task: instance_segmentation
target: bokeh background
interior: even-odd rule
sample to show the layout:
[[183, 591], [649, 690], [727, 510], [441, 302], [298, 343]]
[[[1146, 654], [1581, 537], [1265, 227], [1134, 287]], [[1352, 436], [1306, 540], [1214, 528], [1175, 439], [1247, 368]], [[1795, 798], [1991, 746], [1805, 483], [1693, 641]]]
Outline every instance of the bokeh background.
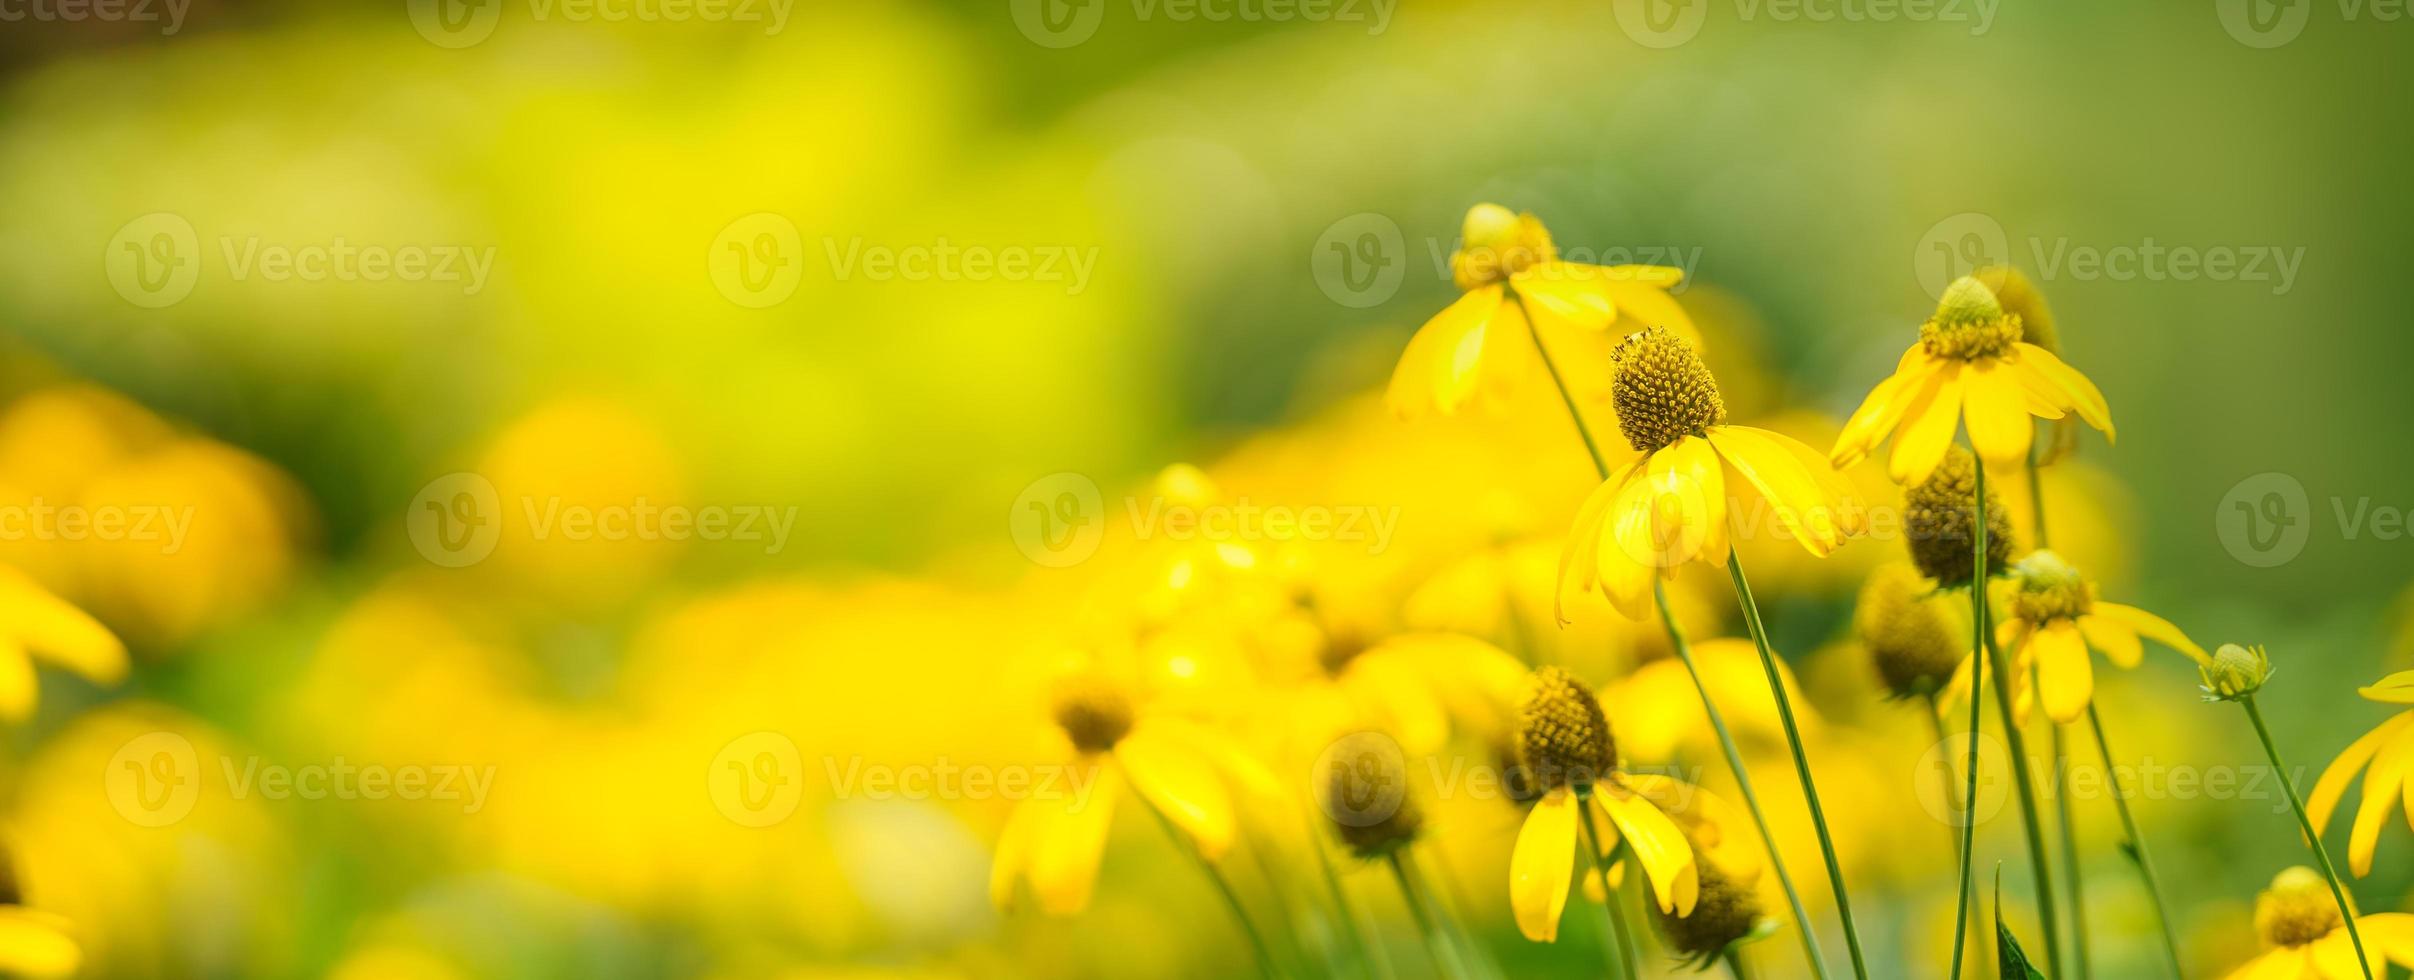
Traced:
[[[1137, 811], [1119, 819], [1092, 907], [1066, 919], [988, 902], [989, 859], [1012, 799], [866, 791], [854, 767], [1029, 766], [1060, 758], [1047, 692], [1066, 660], [1113, 652], [1185, 710], [1258, 737], [1342, 680], [1265, 638], [1314, 595], [1313, 639], [1451, 628], [1516, 648], [1520, 608], [1550, 635], [1523, 641], [1636, 703], [1633, 739], [1722, 783], [1649, 631], [1600, 608], [1566, 632], [1548, 629], [1549, 568], [1591, 473], [1556, 401], [1539, 392], [1496, 418], [1397, 423], [1377, 397], [1409, 332], [1457, 294], [1443, 265], [1468, 205], [1493, 200], [1542, 215], [1565, 250], [1686, 268], [1685, 292], [1736, 416], [1824, 442], [1900, 351], [1946, 279], [1980, 260], [2024, 268], [2059, 315], [2065, 354], [2110, 396], [2122, 433], [2050, 473], [2057, 541], [2117, 598], [2164, 613], [2202, 641], [2267, 643], [2281, 669], [2264, 702], [2301, 783], [2387, 712], [2352, 689], [2414, 661], [2404, 302], [2406, 24], [2332, 5], [1688, 4], [1011, 2], [743, 5], [712, 13], [534, 3], [154, 3], [108, 14], [0, 23], [0, 504], [187, 516], [180, 538], [7, 531], [0, 558], [123, 637], [132, 668], [118, 684], [44, 667], [38, 709], [0, 731], [0, 822], [28, 903], [66, 918], [92, 976], [1210, 975], [1248, 969], [1248, 953], [1195, 868]], [[1762, 592], [1819, 728], [1814, 750], [1884, 975], [1928, 975], [1950, 938], [1952, 851], [1917, 793], [1931, 736], [1916, 707], [1883, 702], [1848, 624], [1853, 593], [1900, 543], [1867, 541], [1824, 563], [1767, 551]], [[2122, 754], [2170, 767], [2243, 767], [2238, 790], [2168, 787], [2137, 802], [2197, 973], [2251, 956], [2254, 891], [2304, 852], [2235, 709], [2198, 703], [2193, 669], [2164, 652], [2100, 688]], [[1582, 926], [1545, 948], [1517, 939], [1502, 893], [1516, 810], [1502, 800], [1435, 799], [1433, 874], [1493, 959], [1521, 976], [1597, 973]], [[1270, 800], [1247, 896], [1311, 964], [1328, 952], [1297, 747], [1254, 739], [1292, 797]], [[1175, 540], [1130, 516], [1159, 503], [1214, 499], [1392, 515], [1387, 541]], [[2108, 801], [2076, 800], [2099, 975], [2149, 975], [2158, 956]], [[476, 799], [273, 795], [247, 773], [352, 766], [491, 780]], [[1400, 898], [1379, 868], [1340, 871], [1399, 975], [1430, 971]], [[724, 513], [727, 530], [577, 535], [549, 515], [653, 507]], [[1781, 752], [1754, 747], [1807, 894], [1818, 865]], [[2370, 910], [2408, 908], [2407, 831], [2393, 825], [2358, 896]], [[1031, 542], [1065, 488], [1094, 492], [1079, 561]], [[430, 264], [281, 268], [272, 256], [343, 244]], [[2009, 806], [1981, 834], [2017, 907], [2026, 872]], [[1685, 580], [1700, 636], [1739, 630], [1718, 577]], [[2160, 248], [2239, 256], [2228, 272], [2115, 257]], [[1801, 968], [1784, 932], [1752, 954], [1771, 976]], [[769, 780], [770, 810], [728, 796], [733, 772]], [[124, 793], [189, 785], [171, 820]], [[464, 561], [446, 514], [492, 531]], [[1484, 759], [1474, 724], [1435, 759]]]

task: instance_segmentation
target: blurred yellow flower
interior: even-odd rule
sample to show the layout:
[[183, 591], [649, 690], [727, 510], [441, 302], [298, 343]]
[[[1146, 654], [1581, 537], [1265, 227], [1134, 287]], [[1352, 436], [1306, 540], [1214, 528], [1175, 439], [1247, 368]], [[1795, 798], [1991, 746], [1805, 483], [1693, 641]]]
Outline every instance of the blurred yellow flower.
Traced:
[[[2281, 871], [2257, 898], [2254, 915], [2256, 930], [2270, 950], [2227, 974], [2228, 980], [2361, 980], [2366, 976], [2335, 898], [2322, 874], [2310, 868], [2298, 866]], [[2384, 958], [2414, 968], [2414, 915], [2399, 913], [2357, 915], [2356, 928], [2372, 957], [2376, 969], [2386, 973]]]
[[1888, 475], [1903, 484], [1923, 482], [1951, 444], [1958, 424], [1966, 420], [1972, 444], [1983, 459], [2000, 464], [2023, 462], [2034, 438], [2033, 418], [2059, 419], [2070, 410], [2112, 438], [2114, 431], [2106, 401], [2093, 382], [2046, 349], [2022, 340], [2019, 316], [2007, 314], [1992, 290], [1975, 278], [1962, 277], [1949, 286], [1934, 316], [1921, 327], [1921, 340], [1906, 351], [1893, 374], [1874, 388], [1840, 433], [1829, 457], [1838, 468], [1855, 464], [1890, 435], [1896, 437]]
[[[2073, 722], [2086, 712], [2095, 687], [2089, 652], [2090, 645], [2123, 669], [2135, 668], [2142, 657], [2141, 635], [2186, 655], [2199, 664], [2210, 663], [2209, 655], [2172, 623], [2139, 608], [2098, 600], [2096, 586], [2053, 551], [2038, 550], [2021, 559], [2016, 568], [2017, 589], [2011, 601], [2012, 615], [1998, 628], [1998, 645], [2013, 659], [2018, 712], [2024, 720], [2033, 706], [2033, 693], [2022, 684], [2033, 667], [2047, 715], [2060, 724]], [[1956, 691], [1966, 689], [1967, 664], [1955, 678]]]
[[1638, 265], [1600, 266], [1561, 261], [1548, 232], [1535, 216], [1485, 202], [1469, 209], [1462, 226], [1462, 247], [1451, 255], [1452, 278], [1465, 294], [1421, 326], [1402, 353], [1385, 398], [1393, 413], [1409, 419], [1432, 413], [1451, 415], [1470, 405], [1492, 406], [1522, 383], [1553, 349], [1566, 350], [1568, 330], [1601, 331], [1620, 321], [1668, 327], [1692, 336], [1694, 328], [1667, 291], [1683, 278], [1681, 269]]
[[37, 660], [64, 668], [96, 684], [113, 685], [123, 680], [128, 669], [125, 647], [102, 624], [13, 568], [0, 564], [0, 721], [22, 722], [32, 715], [38, 701]]
[[[1651, 328], [1629, 336], [1617, 349], [1614, 394], [1621, 429], [1641, 457], [1611, 472], [1580, 508], [1560, 564], [1558, 619], [1565, 623], [1568, 597], [1598, 588], [1630, 619], [1649, 616], [1654, 576], [1674, 578], [1678, 566], [1690, 561], [1724, 563], [1730, 537], [1764, 533], [1762, 518], [1773, 518], [1779, 533], [1792, 537], [1813, 554], [1826, 555], [1866, 527], [1866, 513], [1843, 505], [1854, 488], [1805, 445], [1768, 430], [1728, 424], [1716, 383], [1691, 346], [1665, 329]], [[1729, 486], [1757, 491], [1730, 505]]]
[[[2307, 800], [2307, 815], [2316, 828], [2324, 827], [2359, 770], [2363, 773], [2361, 800], [2352, 826], [2349, 853], [2350, 866], [2358, 878], [2369, 874], [2380, 831], [2390, 811], [2399, 806], [2410, 764], [2414, 764], [2414, 710], [2392, 717], [2354, 741], [2333, 760], [2318, 779]], [[2401, 671], [2358, 690], [2364, 698], [2381, 703], [2414, 705], [2414, 671]], [[2405, 812], [2410, 826], [2414, 826], [2414, 808]]]

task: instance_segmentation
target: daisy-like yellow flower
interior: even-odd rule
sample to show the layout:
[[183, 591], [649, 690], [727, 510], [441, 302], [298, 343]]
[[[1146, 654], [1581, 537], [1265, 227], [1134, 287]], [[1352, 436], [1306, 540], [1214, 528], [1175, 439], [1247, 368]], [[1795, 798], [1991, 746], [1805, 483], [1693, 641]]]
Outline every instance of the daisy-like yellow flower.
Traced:
[[[2228, 974], [2229, 980], [2361, 980], [2365, 977], [2337, 901], [2323, 876], [2312, 868], [2297, 866], [2283, 870], [2257, 898], [2254, 916], [2256, 928], [2264, 942], [2272, 948]], [[2377, 956], [2414, 968], [2414, 915], [2399, 913], [2358, 914], [2355, 924], [2369, 951], [2376, 953], [2375, 967], [2386, 970]]]
[[[1863, 509], [1845, 506], [1855, 489], [1810, 448], [1776, 432], [1725, 423], [1726, 413], [1716, 382], [1691, 345], [1671, 332], [1656, 326], [1628, 336], [1614, 351], [1613, 397], [1621, 431], [1641, 456], [1614, 470], [1581, 506], [1561, 559], [1557, 617], [1564, 625], [1568, 597], [1598, 587], [1623, 614], [1639, 620], [1650, 614], [1654, 575], [1672, 578], [1685, 561], [1726, 562], [1731, 533], [1763, 533], [1771, 526], [1824, 557], [1867, 526]], [[1748, 494], [1730, 500], [1730, 489]]]
[[1934, 316], [1921, 327], [1920, 340], [1905, 352], [1894, 374], [1877, 385], [1847, 422], [1829, 456], [1839, 469], [1859, 462], [1890, 435], [1895, 443], [1887, 472], [1898, 484], [1923, 482], [1951, 446], [1958, 422], [1966, 425], [1977, 453], [1991, 463], [2023, 462], [2034, 438], [2033, 418], [2059, 419], [2071, 411], [2112, 439], [2114, 430], [2107, 403], [2093, 382], [2046, 348], [2022, 340], [2020, 316], [2007, 313], [1992, 290], [1977, 278], [1963, 277], [1950, 284]]
[[12, 567], [0, 566], [0, 721], [21, 722], [31, 716], [38, 702], [37, 660], [68, 670], [97, 684], [110, 685], [122, 681], [128, 668], [125, 646], [101, 623]]
[[1209, 864], [1222, 859], [1238, 834], [1230, 784], [1240, 784], [1261, 793], [1272, 793], [1273, 777], [1240, 750], [1209, 729], [1170, 716], [1140, 713], [1124, 688], [1101, 677], [1083, 673], [1061, 684], [1054, 707], [1055, 720], [1072, 744], [1076, 757], [1063, 792], [1027, 796], [1017, 804], [1002, 833], [991, 871], [990, 894], [998, 908], [1011, 908], [1018, 883], [1027, 880], [1042, 912], [1052, 915], [1075, 915], [1089, 904], [1117, 800], [1128, 786], [1184, 834]]
[[[2308, 799], [2308, 815], [2315, 828], [2325, 827], [2351, 781], [2362, 771], [2361, 800], [2352, 826], [2349, 853], [2350, 868], [2357, 877], [2369, 875], [2380, 832], [2391, 810], [2398, 807], [2405, 791], [2409, 767], [2414, 765], [2414, 709], [2388, 719], [2349, 745], [2322, 773]], [[2414, 704], [2414, 670], [2392, 674], [2358, 691], [2367, 700], [2391, 704]], [[2414, 809], [2406, 812], [2409, 825], [2414, 827]]]
[[2096, 585], [2053, 551], [2038, 549], [2016, 564], [2017, 589], [2011, 600], [2011, 615], [1998, 630], [1998, 643], [2016, 664], [2015, 673], [2024, 679], [2034, 667], [2037, 692], [2021, 690], [2017, 710], [2024, 722], [2036, 698], [2041, 698], [2047, 715], [2060, 724], [2078, 721], [2091, 702], [2094, 684], [2089, 649], [2090, 645], [2123, 670], [2134, 668], [2142, 658], [2141, 636], [2186, 655], [2200, 666], [2211, 662], [2210, 656], [2171, 622], [2136, 607], [2099, 600]]
[[[1511, 857], [1509, 897], [1521, 933], [1533, 941], [1554, 942], [1574, 877], [1581, 827], [1588, 825], [1605, 855], [1623, 841], [1635, 857], [1661, 911], [1682, 917], [1692, 915], [1701, 896], [1701, 877], [1693, 840], [1670, 810], [1697, 816], [1726, 811], [1703, 790], [1669, 777], [1624, 773], [1606, 716], [1594, 694], [1561, 667], [1543, 667], [1534, 674], [1535, 691], [1524, 707], [1518, 754], [1527, 777], [1542, 792], [1525, 819]], [[1737, 838], [1738, 846], [1721, 849], [1722, 860], [1748, 861], [1749, 840]]]
[[1451, 257], [1453, 279], [1464, 295], [1420, 327], [1402, 353], [1385, 397], [1392, 412], [1407, 419], [1434, 413], [1451, 416], [1469, 405], [1494, 404], [1528, 377], [1545, 352], [1536, 350], [1536, 340], [1564, 351], [1574, 339], [1567, 331], [1602, 331], [1619, 322], [1665, 325], [1691, 334], [1693, 325], [1667, 291], [1683, 278], [1680, 269], [1640, 265], [1601, 266], [1561, 261], [1546, 228], [1532, 215], [1485, 202], [1470, 209], [1463, 222], [1462, 245]]
[[14, 875], [13, 865], [5, 849], [0, 849], [0, 975], [13, 977], [46, 978], [68, 977], [76, 973], [82, 962], [82, 948], [70, 934], [68, 922], [58, 915], [24, 906]]

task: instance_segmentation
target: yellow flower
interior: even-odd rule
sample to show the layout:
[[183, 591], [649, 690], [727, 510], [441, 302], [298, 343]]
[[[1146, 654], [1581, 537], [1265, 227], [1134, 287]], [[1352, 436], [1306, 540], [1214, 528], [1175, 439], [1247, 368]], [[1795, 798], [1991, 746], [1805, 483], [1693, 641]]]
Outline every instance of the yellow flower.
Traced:
[[[2257, 898], [2254, 917], [2256, 928], [2264, 942], [2273, 948], [2228, 974], [2229, 980], [2361, 980], [2365, 975], [2336, 900], [2323, 876], [2309, 867], [2297, 866], [2283, 870]], [[2356, 926], [2376, 970], [2387, 971], [2385, 960], [2414, 967], [2414, 915], [2400, 913], [2357, 915]]]
[[[1629, 336], [1616, 350], [1613, 395], [1621, 431], [1641, 456], [1613, 471], [1581, 506], [1560, 562], [1558, 619], [1565, 624], [1567, 598], [1597, 587], [1630, 619], [1649, 615], [1654, 574], [1673, 579], [1677, 567], [1688, 561], [1725, 562], [1731, 534], [1761, 533], [1765, 518], [1812, 553], [1822, 557], [1865, 528], [1866, 512], [1843, 504], [1855, 490], [1809, 447], [1769, 430], [1725, 424], [1725, 411], [1714, 379], [1689, 344], [1664, 329], [1651, 328]], [[1747, 487], [1759, 496], [1730, 508], [1729, 486]]]
[[1949, 287], [1934, 316], [1921, 327], [1921, 340], [1905, 352], [1894, 374], [1875, 387], [1841, 432], [1829, 458], [1839, 468], [1857, 463], [1890, 434], [1895, 438], [1888, 474], [1899, 483], [1921, 483], [1942, 459], [1959, 423], [1966, 423], [1973, 447], [1989, 462], [2010, 463], [2024, 460], [2035, 434], [2031, 418], [2060, 419], [2070, 410], [2111, 438], [2114, 430], [2106, 401], [2093, 382], [2046, 349], [2023, 340], [2019, 316], [2006, 313], [1994, 293], [1976, 278], [1962, 277]]
[[[2356, 877], [2369, 874], [2381, 827], [2402, 798], [2410, 763], [2414, 763], [2414, 710], [2392, 717], [2352, 743], [2325, 769], [2308, 798], [2308, 814], [2315, 827], [2324, 827], [2357, 771], [2363, 771], [2361, 798], [2351, 832], [2348, 861]], [[2414, 704], [2414, 670], [2394, 673], [2358, 691], [2364, 698], [2381, 703]], [[2414, 827], [2414, 811], [2407, 811], [2409, 825]]]
[[[1685, 664], [1671, 656], [1647, 662], [1600, 694], [1605, 708], [1621, 720], [1626, 754], [1643, 759], [1670, 759], [1682, 753], [1710, 757], [1720, 749]], [[1780, 749], [1786, 744], [1782, 721], [1755, 646], [1748, 639], [1711, 638], [1692, 643], [1691, 652], [1710, 700], [1719, 705], [1732, 735], [1745, 750]], [[1776, 668], [1807, 735], [1816, 732], [1820, 721], [1803, 704], [1803, 696], [1790, 666], [1779, 660]]]
[[1224, 858], [1238, 835], [1235, 809], [1228, 784], [1239, 783], [1262, 795], [1274, 792], [1273, 776], [1216, 732], [1171, 716], [1139, 713], [1126, 689], [1097, 675], [1085, 674], [1069, 678], [1056, 695], [1055, 718], [1077, 753], [1066, 792], [1029, 795], [1016, 805], [1001, 836], [991, 871], [989, 894], [999, 908], [1011, 907], [1017, 883], [1027, 880], [1042, 912], [1051, 915], [1074, 915], [1088, 906], [1113, 813], [1125, 783], [1188, 838], [1207, 862]]
[[1971, 649], [1971, 630], [1962, 606], [1938, 595], [1932, 581], [1923, 577], [1908, 564], [1892, 563], [1877, 568], [1863, 589], [1855, 611], [1855, 628], [1889, 694], [1896, 699], [1923, 697], [1940, 691]]
[[[1972, 274], [1994, 292], [2006, 314], [2017, 317], [2021, 325], [2021, 339], [2058, 356], [2062, 351], [2056, 319], [2042, 293], [2029, 278], [2014, 266], [1989, 266], [1976, 269]], [[2049, 427], [2048, 445], [2036, 456], [2040, 464], [2053, 462], [2075, 451], [2078, 433], [2076, 420], [2066, 417], [2055, 421]]]
[[127, 670], [126, 650], [120, 641], [97, 621], [10, 566], [0, 565], [0, 626], [0, 721], [21, 722], [32, 715], [39, 697], [34, 663], [38, 660], [69, 670], [97, 684], [112, 685], [123, 679]]
[[13, 977], [48, 978], [72, 976], [78, 969], [82, 960], [81, 946], [70, 934], [69, 923], [58, 915], [24, 906], [10, 857], [4, 848], [0, 848], [0, 975]]
[[1462, 247], [1450, 258], [1454, 282], [1464, 291], [1462, 297], [1426, 322], [1411, 339], [1395, 369], [1385, 400], [1395, 414], [1413, 419], [1431, 412], [1450, 416], [1467, 406], [1493, 403], [1520, 384], [1541, 361], [1535, 339], [1564, 351], [1575, 336], [1567, 331], [1601, 331], [1622, 320], [1637, 325], [1662, 325], [1691, 334], [1694, 327], [1666, 290], [1679, 284], [1681, 269], [1640, 265], [1600, 266], [1561, 261], [1546, 228], [1533, 216], [1488, 203], [1473, 206], [1464, 218]]
[[[1509, 897], [1521, 933], [1533, 941], [1554, 942], [1574, 877], [1580, 821], [1588, 821], [1606, 855], [1622, 839], [1637, 861], [1661, 911], [1691, 916], [1702, 893], [1693, 840], [1671, 811], [1700, 815], [1728, 812], [1704, 791], [1669, 777], [1622, 772], [1609, 724], [1596, 697], [1561, 667], [1543, 667], [1535, 673], [1535, 692], [1526, 704], [1519, 746], [1520, 762], [1542, 793], [1524, 820], [1511, 857]], [[1748, 848], [1748, 837], [1730, 836]]]
[[[2209, 655], [2172, 623], [2142, 609], [2098, 599], [2096, 586], [2056, 553], [2041, 549], [2025, 557], [2015, 568], [2016, 587], [2010, 599], [2011, 614], [1997, 629], [1997, 642], [2013, 663], [2013, 689], [2017, 692], [2016, 713], [2024, 724], [2041, 694], [2047, 715], [2060, 724], [2074, 722], [2084, 714], [2092, 698], [2094, 683], [2089, 646], [2123, 669], [2135, 668], [2143, 656], [2142, 636], [2191, 657], [2199, 666], [2212, 662]], [[1950, 687], [1955, 696], [1967, 693], [1970, 664], [1966, 659]], [[2035, 690], [2027, 683], [2033, 669], [2036, 681]]]

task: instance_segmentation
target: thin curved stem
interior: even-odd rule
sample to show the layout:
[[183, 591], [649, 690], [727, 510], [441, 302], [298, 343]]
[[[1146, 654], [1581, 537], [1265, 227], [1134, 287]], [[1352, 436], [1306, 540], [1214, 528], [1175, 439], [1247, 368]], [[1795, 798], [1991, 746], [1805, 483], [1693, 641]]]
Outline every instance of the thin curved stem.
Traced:
[[1404, 847], [1390, 851], [1387, 859], [1397, 883], [1436, 964], [1437, 972], [1447, 980], [1464, 980], [1469, 975], [1450, 940], [1441, 929], [1431, 908], [1433, 904], [1424, 893], [1423, 885], [1409, 870], [1410, 859]]
[[1225, 902], [1248, 940], [1262, 976], [1272, 980], [1280, 975], [1265, 939], [1249, 914], [1234, 888], [1215, 862], [1210, 860], [1152, 803], [1141, 797], [1142, 806], [1152, 814], [1178, 848], [1191, 856]]
[[1608, 888], [1610, 861], [1604, 856], [1589, 807], [1589, 801], [1580, 799], [1578, 803], [1578, 819], [1582, 832], [1582, 840], [1593, 867], [1602, 875], [1606, 900], [1599, 905], [1602, 919], [1601, 936], [1613, 975], [1635, 980], [1640, 976], [1634, 947], [1620, 910], [1616, 907], [1619, 892], [1624, 888]]
[[2032, 510], [2034, 547], [2038, 549], [2046, 549], [2049, 545], [2045, 500], [2042, 493], [2041, 466], [2038, 460], [2036, 446], [2032, 443], [2026, 464], [2028, 486]]
[[2089, 958], [2087, 923], [2075, 828], [2068, 789], [2067, 773], [2066, 734], [2060, 723], [2049, 723], [2053, 771], [2053, 783], [2061, 848], [2062, 874], [2070, 889], [2071, 936], [2077, 977], [2081, 980], [2092, 980], [2092, 970]]
[[2123, 825], [2130, 852], [2139, 870], [2158, 919], [2159, 935], [2173, 980], [2184, 977], [2171, 921], [2145, 841], [2129, 809], [2125, 788], [2119, 783], [2119, 777], [2098, 711], [2091, 699], [2088, 710], [2091, 725], [2107, 775], [2113, 786], [2112, 798]]
[[1605, 479], [1609, 476], [1609, 468], [1571, 392], [1542, 339], [1533, 316], [1523, 297], [1512, 289], [1508, 293], [1517, 303], [1531, 340], [1540, 356], [1557, 392], [1558, 392], [1600, 478]]
[[1739, 560], [1731, 550], [1727, 564], [1749, 633], [1757, 648], [1817, 834], [1856, 976], [1866, 980], [1868, 972], [1842, 872], [1796, 722], [1762, 618]]
[[1727, 762], [1735, 775], [1740, 792], [1766, 847], [1767, 853], [1791, 908], [1807, 959], [1815, 975], [1823, 980], [1829, 977], [1813, 923], [1778, 849], [1745, 763], [1719, 709], [1711, 697], [1691, 653], [1689, 641], [1678, 623], [1668, 602], [1663, 581], [1654, 580], [1654, 595], [1663, 625], [1670, 638], [1675, 654], [1690, 676]]
[[1394, 975], [1387, 958], [1378, 947], [1368, 941], [1357, 911], [1335, 869], [1325, 844], [1315, 838], [1316, 830], [1312, 825], [1308, 842], [1341, 924], [1341, 930], [1368, 974], [1381, 980], [1388, 980]]
[[[1988, 608], [1983, 585], [1971, 586], [1973, 631], [1970, 671], [1969, 712], [1965, 758], [1965, 780], [1960, 811], [1961, 825], [1955, 929], [1951, 971], [1946, 976], [1959, 980], [1965, 957], [1965, 941], [1977, 927], [1970, 917], [1974, 892], [1973, 868], [1976, 801], [1983, 700], [1982, 691], [1988, 671], [1987, 658], [1981, 655], [1987, 630]], [[1985, 522], [1976, 522], [1975, 583], [1985, 582]]]
[[[1946, 803], [1949, 811], [1965, 814], [1965, 826], [1968, 807], [1963, 801], [1972, 798], [1962, 791], [1948, 762], [1943, 780]], [[1940, 702], [1934, 692], [1926, 696], [1926, 711], [1935, 736], [1935, 744], [1941, 747], [1947, 744], [1948, 736]], [[1960, 979], [1959, 957], [1963, 940], [1971, 932], [1957, 916], [1956, 935], [1956, 965], [1949, 977]], [[1948, 843], [1953, 846], [1957, 861], [1962, 855], [1961, 835], [1949, 829]], [[1962, 881], [1963, 889], [1958, 900], [1965, 912], [1971, 893], [1971, 883]]]
[[2260, 713], [2254, 697], [2251, 693], [2239, 699], [2287, 793], [2290, 803], [2331, 887], [2366, 979], [2371, 980], [2376, 977], [2360, 936], [2352, 903], [2320, 837], [2319, 830], [2314, 826]]
[[2004, 720], [2005, 743], [2012, 764], [2016, 795], [2020, 803], [2035, 885], [2039, 920], [2049, 963], [2062, 964], [2062, 950], [2056, 912], [2057, 906], [2051, 878], [2049, 852], [2043, 833], [2043, 824], [2036, 798], [2035, 783], [2025, 745], [2024, 735], [2018, 724], [2008, 684], [1999, 679], [2011, 676], [2007, 662], [1993, 636], [1988, 634], [1983, 641], [1993, 669], [2000, 682], [1994, 686], [1999, 716]]

